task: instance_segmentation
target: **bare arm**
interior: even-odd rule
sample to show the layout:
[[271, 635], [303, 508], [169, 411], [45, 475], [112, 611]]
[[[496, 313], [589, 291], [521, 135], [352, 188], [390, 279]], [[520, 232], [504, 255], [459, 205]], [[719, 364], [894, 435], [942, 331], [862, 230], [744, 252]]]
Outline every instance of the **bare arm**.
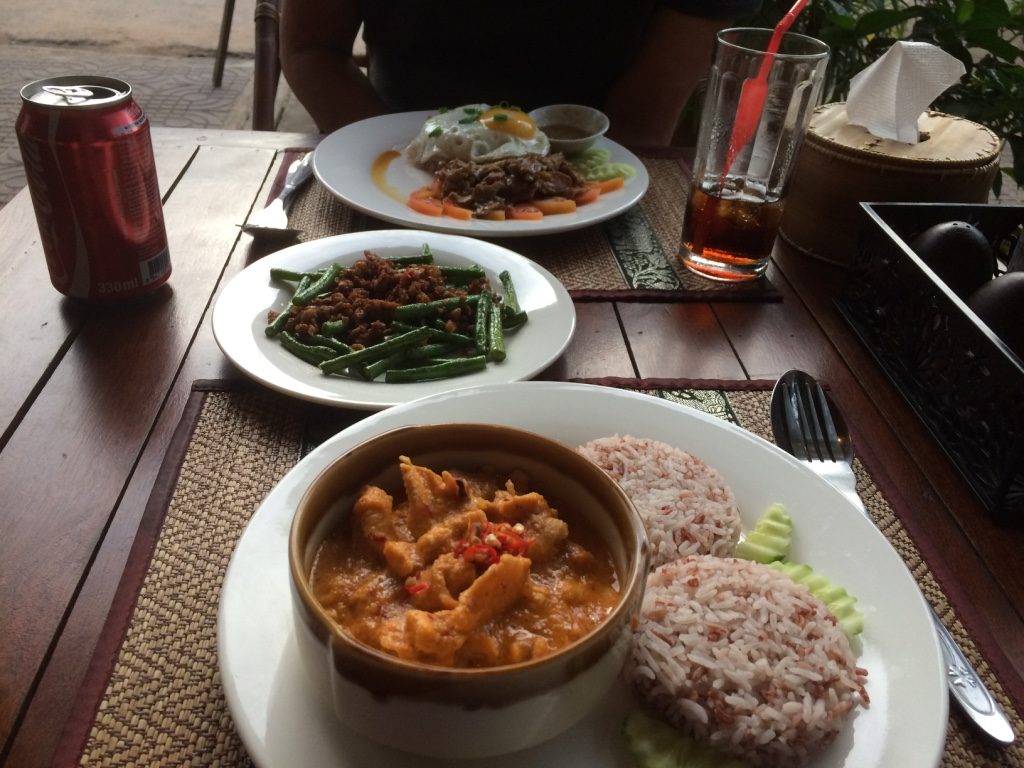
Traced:
[[357, 2], [353, 0], [283, 0], [281, 20], [281, 58], [282, 70], [292, 90], [314, 120], [321, 132], [329, 132], [353, 122], [386, 112], [384, 106], [365, 75], [353, 60], [352, 49], [361, 21]]
[[612, 85], [604, 108], [611, 121], [610, 136], [621, 143], [642, 146], [664, 146], [670, 143], [683, 108], [698, 82], [706, 76], [710, 63], [716, 32], [729, 25], [726, 20], [693, 17], [668, 9], [659, 9], [641, 48], [629, 69]]

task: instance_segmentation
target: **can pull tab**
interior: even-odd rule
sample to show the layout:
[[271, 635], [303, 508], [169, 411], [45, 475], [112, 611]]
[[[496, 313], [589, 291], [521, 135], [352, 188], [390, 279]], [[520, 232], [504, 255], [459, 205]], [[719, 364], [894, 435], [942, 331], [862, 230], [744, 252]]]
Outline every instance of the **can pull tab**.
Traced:
[[94, 95], [93, 91], [82, 86], [58, 86], [51, 85], [42, 87], [42, 90], [61, 98], [69, 105], [79, 104], [93, 98]]

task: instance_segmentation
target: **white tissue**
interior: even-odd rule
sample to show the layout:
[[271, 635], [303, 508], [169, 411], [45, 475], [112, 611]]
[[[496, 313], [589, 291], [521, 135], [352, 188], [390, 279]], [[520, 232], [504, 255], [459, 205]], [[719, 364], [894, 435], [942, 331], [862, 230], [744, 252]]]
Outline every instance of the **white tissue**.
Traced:
[[921, 42], [897, 42], [881, 57], [852, 78], [846, 108], [849, 124], [862, 126], [876, 137], [914, 144], [919, 142], [918, 118], [944, 90], [958, 82], [966, 70], [962, 62], [934, 45]]

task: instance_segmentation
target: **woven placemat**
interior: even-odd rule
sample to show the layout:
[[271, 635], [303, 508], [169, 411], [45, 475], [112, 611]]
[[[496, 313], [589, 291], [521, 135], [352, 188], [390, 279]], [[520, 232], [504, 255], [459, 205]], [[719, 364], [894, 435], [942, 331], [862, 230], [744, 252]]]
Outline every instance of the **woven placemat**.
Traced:
[[[684, 267], [677, 255], [681, 244], [682, 220], [688, 192], [688, 172], [680, 152], [669, 148], [640, 152], [650, 180], [647, 193], [636, 206], [603, 223], [565, 233], [493, 240], [542, 265], [564, 284], [573, 300], [756, 301], [778, 301], [781, 296], [767, 278], [730, 283], [705, 279]], [[393, 224], [369, 216], [346, 206], [317, 181], [298, 191], [289, 213], [289, 225], [302, 231], [301, 242], [349, 232], [393, 228]], [[286, 151], [282, 171], [302, 150]], [[280, 176], [271, 189], [271, 198], [282, 182]]]
[[[250, 763], [226, 707], [216, 659], [216, 621], [220, 587], [231, 554], [250, 517], [267, 494], [308, 449], [362, 415], [311, 405], [255, 387], [227, 388], [211, 381], [195, 388], [164, 465], [99, 644], [58, 751], [56, 766], [242, 766]], [[857, 461], [858, 490], [870, 514], [903, 558], [922, 588], [1008, 714], [1017, 733], [1024, 732], [1020, 711], [1021, 691], [1004, 689], [978, 646], [989, 637], [983, 628], [967, 631], [888, 500], [893, 497], [884, 475]], [[602, 380], [690, 406], [734, 422], [766, 438], [770, 435], [768, 382], [715, 383], [713, 390], [702, 383]], [[943, 767], [1024, 766], [1024, 746], [1019, 742], [1003, 750], [982, 739], [952, 707]], [[994, 664], [1007, 662], [989, 649]]]

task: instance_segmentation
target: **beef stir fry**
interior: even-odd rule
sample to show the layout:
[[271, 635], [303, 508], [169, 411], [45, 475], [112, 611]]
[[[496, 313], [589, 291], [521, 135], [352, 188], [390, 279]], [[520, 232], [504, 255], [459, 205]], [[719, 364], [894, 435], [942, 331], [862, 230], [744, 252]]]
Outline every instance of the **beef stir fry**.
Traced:
[[441, 184], [441, 197], [469, 209], [478, 215], [543, 198], [560, 197], [573, 199], [583, 191], [586, 181], [577, 168], [561, 154], [547, 155], [529, 154], [485, 163], [457, 160], [450, 160], [437, 168], [436, 175]]
[[[360, 349], [380, 342], [390, 330], [395, 311], [401, 305], [424, 303], [447, 298], [468, 296], [490, 288], [486, 278], [480, 278], [463, 287], [452, 286], [435, 264], [414, 265], [397, 269], [393, 262], [366, 251], [363, 259], [340, 271], [330, 292], [316, 297], [307, 305], [289, 307], [290, 316], [283, 329], [300, 337], [319, 335], [325, 323], [343, 321], [348, 323], [339, 338], [354, 349]], [[442, 318], [447, 332], [472, 334], [475, 322], [469, 306], [456, 306], [443, 312]]]

